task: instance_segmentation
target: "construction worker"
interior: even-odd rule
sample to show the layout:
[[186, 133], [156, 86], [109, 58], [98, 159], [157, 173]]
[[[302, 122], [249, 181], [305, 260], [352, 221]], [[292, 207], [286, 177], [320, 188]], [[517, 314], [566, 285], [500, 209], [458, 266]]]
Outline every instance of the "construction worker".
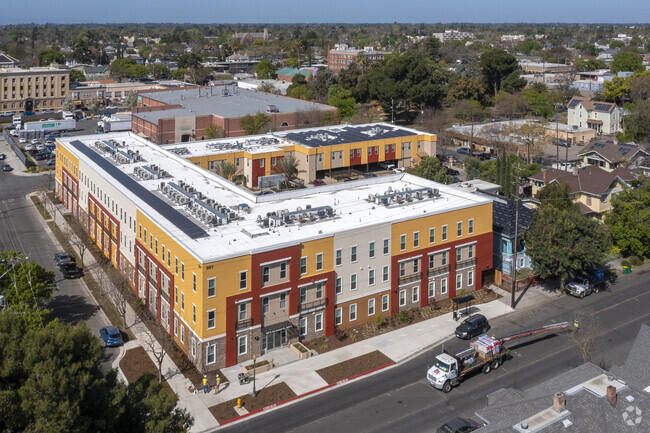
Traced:
[[219, 393], [220, 388], [220, 384], [221, 380], [220, 376], [217, 374], [215, 381], [215, 395]]
[[579, 324], [578, 319], [575, 319], [574, 321], [574, 325], [575, 331], [578, 331], [579, 329]]
[[208, 380], [206, 375], [204, 375], [202, 380], [204, 392], [205, 393], [207, 394], [209, 391]]

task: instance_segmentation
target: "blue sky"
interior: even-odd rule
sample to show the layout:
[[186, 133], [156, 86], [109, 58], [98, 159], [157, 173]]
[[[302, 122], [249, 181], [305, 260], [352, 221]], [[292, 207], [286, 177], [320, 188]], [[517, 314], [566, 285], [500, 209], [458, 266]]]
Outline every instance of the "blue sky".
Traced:
[[269, 0], [52, 0], [0, 0], [0, 24], [50, 23], [83, 23], [152, 22], [203, 23], [285, 23], [308, 22], [408, 22], [412, 23], [465, 22], [569, 22], [592, 23], [598, 22], [621, 23], [650, 22], [650, 0], [593, 0], [587, 3], [574, 0], [392, 0], [331, 0], [276, 2]]

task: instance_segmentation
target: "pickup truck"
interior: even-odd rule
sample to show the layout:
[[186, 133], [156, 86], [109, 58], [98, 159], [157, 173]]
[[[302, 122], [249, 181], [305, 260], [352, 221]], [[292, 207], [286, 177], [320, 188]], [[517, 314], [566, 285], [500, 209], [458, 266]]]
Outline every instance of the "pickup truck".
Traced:
[[606, 286], [604, 272], [599, 269], [591, 269], [585, 277], [574, 278], [568, 282], [565, 289], [567, 293], [580, 298], [583, 298], [593, 292], [597, 293]]

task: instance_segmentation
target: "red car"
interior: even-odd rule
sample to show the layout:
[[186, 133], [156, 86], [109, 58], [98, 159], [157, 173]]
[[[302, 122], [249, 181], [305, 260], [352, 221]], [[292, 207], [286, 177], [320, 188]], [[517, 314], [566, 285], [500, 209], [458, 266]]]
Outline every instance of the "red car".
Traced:
[[326, 185], [325, 181], [321, 179], [316, 179], [311, 183], [315, 186], [322, 186]]

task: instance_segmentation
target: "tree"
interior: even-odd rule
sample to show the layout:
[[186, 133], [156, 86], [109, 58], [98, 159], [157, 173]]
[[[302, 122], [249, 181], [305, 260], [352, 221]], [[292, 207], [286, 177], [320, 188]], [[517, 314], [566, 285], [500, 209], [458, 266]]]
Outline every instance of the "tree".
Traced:
[[613, 55], [610, 65], [610, 71], [614, 74], [622, 71], [641, 72], [645, 70], [645, 66], [643, 64], [643, 59], [641, 55], [635, 52], [631, 51], [621, 51]]
[[97, 97], [94, 97], [87, 101], [85, 105], [88, 110], [92, 112], [95, 112], [99, 110], [103, 105], [102, 101]]
[[517, 136], [526, 144], [526, 156], [527, 164], [531, 164], [531, 155], [539, 155], [543, 154], [544, 144], [546, 141], [545, 125], [537, 122], [526, 122], [526, 123], [514, 125], [507, 128], [508, 132]]
[[260, 133], [265, 126], [269, 123], [271, 119], [263, 113], [259, 112], [254, 115], [246, 115], [240, 118], [240, 125], [243, 130], [245, 135], [252, 135]]
[[77, 70], [74, 69], [70, 70], [70, 80], [76, 82], [82, 82], [86, 80], [84, 72]]
[[285, 63], [286, 66], [292, 68], [298, 68], [300, 65], [300, 60], [299, 60], [296, 58], [289, 58]]
[[529, 55], [534, 51], [538, 51], [542, 48], [541, 47], [536, 41], [532, 40], [525, 40], [516, 45], [516, 50], [527, 55]]
[[275, 94], [279, 93], [278, 92], [276, 88], [273, 84], [272, 82], [264, 82], [259, 86], [257, 90], [261, 92]]
[[285, 154], [285, 156], [280, 159], [277, 164], [274, 168], [274, 171], [281, 173], [285, 175], [285, 189], [287, 189], [292, 181], [297, 178], [300, 171], [299, 168], [299, 162], [293, 155], [289, 154]]
[[496, 96], [501, 89], [502, 81], [514, 73], [518, 79], [519, 70], [518, 62], [515, 56], [508, 53], [504, 50], [496, 49], [490, 49], [481, 55], [479, 62], [484, 79], [489, 90]]
[[117, 59], [112, 62], [109, 68], [110, 74], [118, 79], [122, 79], [130, 76], [131, 72], [131, 68], [136, 64], [134, 60], [129, 57], [125, 58]]
[[650, 101], [646, 100], [638, 100], [631, 104], [625, 104], [629, 114], [625, 119], [626, 123], [625, 141], [629, 141], [646, 142], [650, 140]]
[[570, 188], [568, 184], [558, 184], [557, 182], [553, 182], [546, 185], [537, 192], [535, 196], [540, 202], [540, 208], [553, 207], [560, 210], [578, 210], [578, 205], [571, 200], [570, 195]]
[[542, 278], [546, 278], [555, 276], [560, 278], [562, 289], [569, 279], [583, 274], [585, 270], [601, 266], [609, 244], [609, 239], [602, 225], [596, 221], [580, 214], [573, 209], [564, 210], [551, 206], [547, 206], [540, 209], [535, 213], [530, 227], [524, 236], [527, 252], [532, 261], [536, 274]]
[[88, 245], [92, 245], [92, 240], [88, 234], [87, 228], [78, 220], [73, 218], [69, 220], [68, 228], [65, 232], [66, 237], [72, 246], [78, 251], [80, 258], [79, 266], [83, 267], [85, 253], [87, 250]]
[[480, 168], [480, 162], [477, 158], [473, 157], [468, 157], [463, 160], [465, 170], [466, 172], [467, 180], [470, 180], [479, 178], [481, 173]]
[[531, 111], [536, 115], [548, 118], [552, 116], [554, 112], [554, 106], [549, 97], [547, 85], [541, 83], [533, 83], [522, 90], [522, 94], [529, 106]]
[[223, 160], [216, 164], [215, 169], [216, 174], [230, 181], [232, 181], [239, 172], [238, 168], [233, 164], [227, 161]]
[[190, 82], [195, 84], [204, 85], [209, 80], [212, 70], [201, 66], [196, 67], [191, 67], [186, 70], [186, 75], [189, 81]]
[[628, 77], [626, 78], [615, 76], [612, 80], [604, 82], [604, 86], [603, 99], [606, 101], [620, 103], [624, 101], [629, 99], [630, 90]]
[[173, 78], [177, 80], [184, 81], [187, 70], [184, 68], [178, 68], [172, 71], [171, 72], [172, 79]]
[[577, 320], [580, 327], [571, 331], [567, 330], [565, 334], [571, 343], [577, 348], [584, 363], [590, 362], [595, 353], [602, 353], [602, 351], [598, 351], [598, 340], [602, 334], [602, 330], [599, 325], [599, 320], [592, 314], [581, 314], [574, 319]]
[[152, 63], [149, 67], [150, 72], [151, 76], [155, 79], [166, 79], [170, 77], [170, 72], [167, 66], [163, 63]]
[[435, 61], [439, 61], [441, 57], [441, 43], [439, 39], [430, 35], [425, 41], [423, 49], [429, 59]]
[[267, 59], [265, 58], [260, 61], [256, 67], [255, 72], [258, 79], [271, 79], [275, 73], [275, 69], [272, 63]]
[[48, 48], [44, 48], [39, 51], [37, 56], [39, 61], [39, 66], [47, 66], [53, 63], [57, 63], [61, 64], [65, 62], [65, 59], [63, 55], [60, 51]]
[[513, 94], [502, 91], [494, 98], [495, 109], [495, 114], [502, 116], [508, 119], [513, 119], [521, 117], [527, 113], [528, 109], [528, 103], [521, 93], [515, 93]]
[[627, 79], [629, 89], [629, 93], [632, 100], [648, 100], [650, 97], [650, 71], [645, 71], [641, 72], [638, 72], [634, 74]]
[[214, 125], [212, 124], [206, 128], [205, 133], [205, 137], [209, 140], [219, 138], [224, 138], [226, 135], [224, 129], [219, 125]]
[[328, 104], [337, 108], [337, 112], [340, 119], [344, 121], [352, 117], [356, 112], [355, 108], [356, 102], [352, 96], [353, 93], [337, 84], [330, 86], [328, 93], [329, 95]]
[[63, 100], [62, 105], [62, 109], [65, 111], [71, 111], [75, 110], [76, 106], [75, 102], [71, 99], [69, 98], [67, 98]]
[[610, 225], [610, 231], [614, 244], [621, 249], [624, 254], [631, 254], [641, 257], [646, 257], [650, 256], [650, 184], [646, 183], [639, 187], [634, 189], [628, 189], [619, 193], [612, 201], [613, 210], [606, 215], [606, 223]]
[[449, 184], [453, 183], [453, 177], [447, 174], [447, 168], [441, 164], [438, 158], [434, 157], [424, 157], [417, 165], [406, 170], [409, 173], [426, 179], [445, 184]]
[[138, 93], [135, 91], [131, 91], [126, 94], [124, 102], [124, 105], [131, 108], [136, 106], [138, 101]]
[[128, 329], [126, 316], [128, 305], [128, 297], [130, 293], [130, 288], [127, 281], [111, 266], [103, 266], [103, 272], [97, 273], [97, 282], [101, 291], [111, 302], [114, 306], [117, 313], [122, 319], [122, 329]]
[[153, 356], [158, 372], [158, 383], [162, 382], [163, 378], [162, 369], [162, 364], [165, 358], [168, 354], [170, 350], [174, 350], [175, 346], [169, 335], [168, 331], [159, 324], [149, 309], [141, 309], [140, 315], [148, 330], [140, 339], [146, 351]]
[[485, 90], [483, 84], [477, 79], [464, 76], [457, 76], [457, 78], [450, 83], [447, 93], [446, 102], [449, 106], [460, 100], [465, 100], [480, 101], [483, 97]]
[[311, 100], [311, 94], [309, 90], [306, 85], [291, 85], [287, 90], [287, 94], [292, 98], [302, 100]]

